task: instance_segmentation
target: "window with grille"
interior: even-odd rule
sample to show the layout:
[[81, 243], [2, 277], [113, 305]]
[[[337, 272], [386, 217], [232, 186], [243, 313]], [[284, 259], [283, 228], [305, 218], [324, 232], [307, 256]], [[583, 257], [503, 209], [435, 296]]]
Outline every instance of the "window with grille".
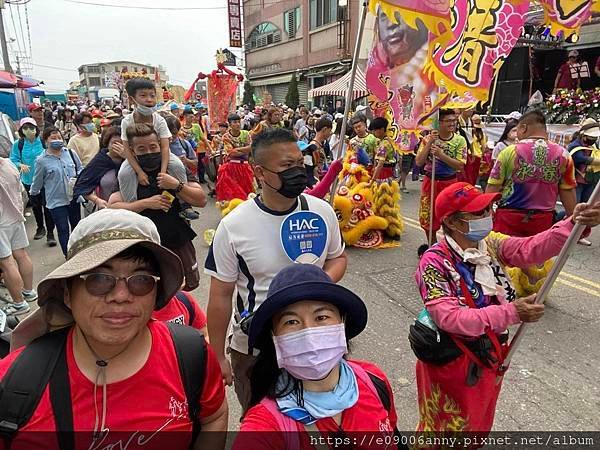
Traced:
[[295, 38], [298, 31], [300, 27], [300, 7], [297, 7], [284, 13], [284, 27], [287, 34], [290, 39]]
[[248, 43], [249, 49], [253, 49], [263, 47], [272, 44], [277, 43], [281, 41], [281, 30], [273, 24], [269, 22], [263, 22], [255, 27], [248, 37]]
[[337, 16], [338, 0], [310, 0], [310, 29], [314, 29], [337, 21]]

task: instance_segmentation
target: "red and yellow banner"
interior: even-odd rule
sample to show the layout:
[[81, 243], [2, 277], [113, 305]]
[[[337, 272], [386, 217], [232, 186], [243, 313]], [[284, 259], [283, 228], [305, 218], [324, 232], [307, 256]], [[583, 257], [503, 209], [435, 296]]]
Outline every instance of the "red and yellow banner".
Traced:
[[[367, 85], [373, 94], [372, 105], [380, 109], [387, 103], [394, 113], [395, 122], [402, 127], [401, 122], [407, 123], [426, 112], [425, 99], [429, 94], [422, 91], [436, 91], [438, 86], [453, 95], [469, 93], [478, 100], [486, 101], [495, 75], [507, 58], [522, 32], [526, 14], [533, 2], [529, 0], [370, 0], [370, 10], [377, 15], [376, 36], [370, 58]], [[544, 8], [546, 24], [554, 36], [561, 32], [567, 37], [578, 32], [581, 26], [589, 20], [593, 11], [600, 11], [600, 0], [538, 0], [537, 4]], [[400, 66], [409, 73], [395, 74]], [[424, 58], [416, 54], [423, 49], [427, 52]], [[429, 38], [423, 42], [423, 32], [429, 33]]]
[[437, 36], [431, 35], [429, 40], [431, 53], [424, 70], [435, 83], [444, 85], [450, 92], [461, 95], [469, 93], [474, 97], [483, 101], [487, 100], [491, 84], [495, 74], [507, 58], [522, 32], [526, 13], [530, 7], [526, 1], [516, 4], [501, 0], [453, 0], [452, 39], [446, 45], [437, 44]]
[[538, 0], [544, 10], [545, 17], [544, 19], [546, 26], [550, 27], [551, 35], [556, 35], [562, 31], [566, 37], [578, 32], [579, 28], [585, 23], [590, 20], [592, 11], [600, 12], [600, 2], [589, 0]]

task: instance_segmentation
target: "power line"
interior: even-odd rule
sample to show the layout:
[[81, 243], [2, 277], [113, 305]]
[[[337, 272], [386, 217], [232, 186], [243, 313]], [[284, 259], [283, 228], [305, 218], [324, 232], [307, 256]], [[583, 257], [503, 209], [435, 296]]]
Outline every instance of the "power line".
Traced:
[[31, 0], [27, 0], [27, 2], [25, 2], [25, 11], [26, 23], [27, 31], [29, 46], [30, 57], [32, 58], [33, 54], [32, 53], [32, 45], [30, 29], [29, 20], [28, 10], [27, 3]]
[[62, 67], [47, 65], [38, 64], [34, 64], [32, 63], [33, 66], [47, 68], [58, 70], [66, 71], [71, 72], [77, 72], [77, 70], [76, 68], [72, 68], [72, 69]]
[[21, 33], [22, 41], [25, 55], [27, 52], [27, 50], [25, 36], [23, 30], [23, 23], [21, 17], [20, 9], [18, 5], [14, 7], [16, 7], [18, 16], [20, 33]]
[[18, 37], [19, 36], [17, 30], [15, 22], [13, 13], [12, 4], [9, 4], [9, 9], [12, 23], [15, 36], [15, 40], [17, 44], [17, 47], [20, 54], [22, 52], [20, 43]]

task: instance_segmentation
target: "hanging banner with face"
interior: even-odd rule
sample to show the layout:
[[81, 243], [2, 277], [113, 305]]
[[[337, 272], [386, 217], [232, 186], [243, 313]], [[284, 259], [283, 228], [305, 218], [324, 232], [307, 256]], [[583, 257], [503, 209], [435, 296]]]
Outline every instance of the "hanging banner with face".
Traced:
[[399, 12], [395, 13], [393, 22], [382, 9], [378, 9], [375, 24], [375, 37], [369, 56], [366, 78], [368, 88], [371, 94], [369, 100], [370, 106], [375, 116], [385, 117], [389, 120], [391, 136], [395, 141], [401, 153], [411, 153], [418, 142], [417, 134], [421, 120], [433, 111], [438, 97], [438, 87], [423, 73], [428, 51], [428, 30], [422, 21], [416, 20], [416, 28], [410, 27], [403, 19]]
[[394, 23], [398, 22], [396, 13], [400, 14], [404, 23], [414, 30], [423, 25], [443, 43], [449, 40], [452, 36], [451, 29], [450, 0], [372, 0], [369, 4], [371, 12], [376, 16], [379, 10], [388, 17]]
[[[372, 94], [370, 105], [377, 115], [383, 115], [386, 109], [393, 115], [397, 142], [403, 152], [413, 142], [415, 130], [437, 109], [429, 92], [447, 92], [452, 95], [463, 95], [469, 91], [477, 100], [486, 101], [495, 75], [509, 55], [522, 32], [526, 15], [533, 0], [371, 0], [370, 11], [377, 16], [375, 40], [369, 59], [367, 85]], [[600, 12], [600, 1], [588, 0], [538, 0], [545, 12], [545, 22], [554, 36], [561, 32], [567, 36], [579, 32], [580, 26], [588, 20], [593, 12]], [[439, 102], [445, 101], [440, 94]], [[423, 33], [430, 35], [425, 40]]]

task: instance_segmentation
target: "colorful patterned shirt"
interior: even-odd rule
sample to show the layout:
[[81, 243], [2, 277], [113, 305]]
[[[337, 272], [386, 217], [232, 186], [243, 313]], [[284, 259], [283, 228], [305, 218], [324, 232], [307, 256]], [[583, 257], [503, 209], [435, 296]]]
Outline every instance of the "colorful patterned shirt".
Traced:
[[397, 160], [397, 155], [395, 143], [392, 140], [392, 139], [386, 136], [381, 140], [379, 141], [376, 154], [374, 160], [377, 162], [382, 161], [386, 164], [396, 164]]
[[566, 150], [557, 144], [541, 139], [527, 139], [506, 148], [499, 154], [487, 183], [491, 185], [503, 186], [502, 198], [499, 204], [500, 207], [529, 210], [550, 211], [554, 210], [559, 189], [574, 189], [576, 184], [573, 160]]
[[[467, 156], [467, 143], [464, 137], [455, 132], [451, 139], [447, 140], [444, 140], [440, 138], [438, 144], [440, 143], [443, 148], [443, 152], [448, 156], [461, 162], [466, 164]], [[436, 178], [449, 178], [456, 175], [457, 171], [436, 157], [436, 163], [435, 172]], [[432, 167], [431, 154], [425, 165], [424, 170], [426, 174], [432, 174]]]
[[[240, 130], [240, 133], [237, 137], [232, 135], [229, 131], [224, 134], [222, 139], [224, 151], [228, 154], [235, 149], [246, 146], [250, 145], [251, 141], [250, 136], [250, 132], [246, 130]], [[241, 156], [231, 157], [231, 159], [242, 160], [248, 160], [248, 155]]]
[[369, 133], [363, 137], [356, 136], [350, 140], [350, 146], [356, 150], [363, 148], [367, 153], [372, 161], [374, 160], [376, 149], [378, 145], [379, 140], [373, 135]]

